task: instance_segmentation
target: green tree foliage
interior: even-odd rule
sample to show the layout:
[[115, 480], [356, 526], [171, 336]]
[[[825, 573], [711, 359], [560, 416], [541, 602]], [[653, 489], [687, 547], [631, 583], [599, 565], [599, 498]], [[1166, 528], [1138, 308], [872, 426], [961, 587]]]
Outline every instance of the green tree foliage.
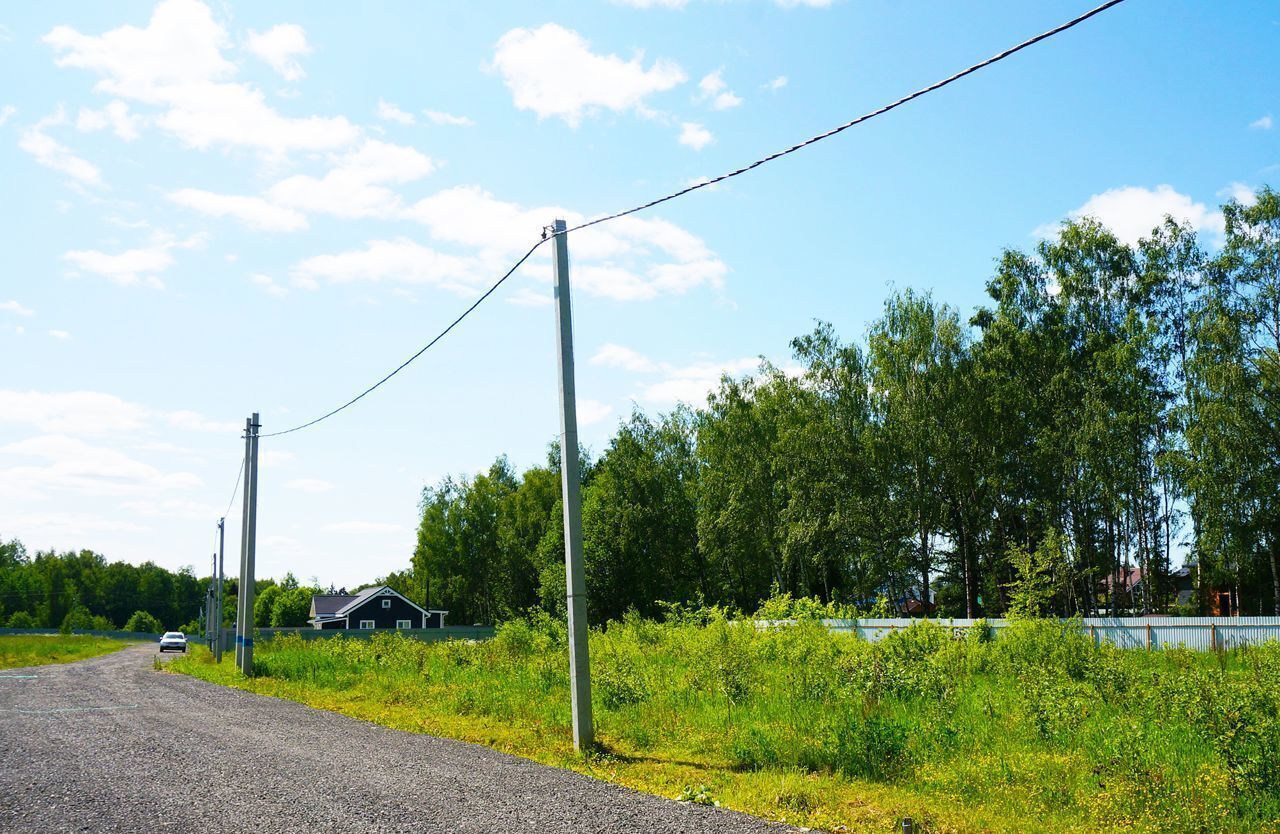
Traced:
[[122, 630], [128, 631], [157, 634], [163, 632], [165, 628], [158, 619], [147, 611], [137, 610], [129, 617]]
[[6, 624], [8, 628], [25, 629], [38, 628], [35, 618], [28, 611], [15, 611], [9, 618]]
[[[913, 290], [893, 293], [862, 344], [845, 343], [827, 323], [792, 342], [797, 370], [762, 365], [754, 375], [723, 378], [703, 407], [654, 417], [637, 412], [622, 421], [598, 461], [583, 467], [583, 524], [592, 620], [698, 600], [752, 611], [774, 590], [861, 609], [920, 610], [910, 599], [935, 598], [945, 615], [1146, 613], [1171, 610], [1181, 589], [1184, 610], [1280, 614], [1280, 197], [1264, 187], [1250, 204], [1225, 205], [1225, 241], [1216, 253], [1202, 248], [1193, 230], [1168, 220], [1131, 246], [1089, 218], [1068, 222], [1031, 252], [1005, 251], [986, 286], [989, 300], [966, 323], [957, 310]], [[424, 491], [418, 542], [411, 570], [394, 577], [416, 601], [451, 610], [454, 623], [500, 621], [533, 606], [559, 614], [564, 600], [563, 542], [557, 449], [546, 464], [516, 475], [504, 457], [475, 478], [448, 479]], [[1189, 577], [1174, 574], [1180, 560], [1195, 565]]]
[[306, 627], [308, 623], [312, 595], [320, 592], [318, 588], [306, 587], [296, 587], [296, 581], [294, 587], [281, 590], [272, 605], [269, 624], [273, 627]]
[[172, 628], [198, 617], [203, 608], [209, 579], [196, 577], [189, 567], [175, 573], [148, 562], [138, 565], [121, 562], [108, 562], [102, 555], [86, 550], [59, 553], [52, 551], [29, 554], [20, 541], [0, 541], [0, 621], [7, 621], [20, 612], [30, 618], [33, 627], [60, 628], [71, 621], [70, 628], [110, 630], [139, 610], [149, 611], [166, 627]]
[[267, 627], [273, 625], [272, 618], [274, 608], [282, 593], [280, 587], [273, 583], [256, 589], [253, 609], [254, 623], [257, 627]]

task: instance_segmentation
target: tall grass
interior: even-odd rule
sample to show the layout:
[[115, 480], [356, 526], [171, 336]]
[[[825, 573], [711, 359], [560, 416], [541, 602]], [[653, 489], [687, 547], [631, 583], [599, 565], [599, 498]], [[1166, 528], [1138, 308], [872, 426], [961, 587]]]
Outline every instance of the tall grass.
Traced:
[[1009, 626], [994, 643], [982, 629], [963, 637], [935, 624], [921, 623], [874, 644], [830, 633], [813, 617], [791, 626], [762, 631], [713, 611], [676, 612], [664, 623], [629, 617], [591, 635], [594, 709], [603, 752], [585, 760], [572, 758], [570, 747], [566, 641], [562, 625], [543, 617], [506, 623], [488, 643], [423, 643], [389, 634], [368, 641], [283, 638], [259, 645], [252, 682], [212, 666], [205, 655], [173, 662], [172, 668], [398, 726], [481, 742], [670, 796], [696, 796], [766, 816], [831, 829], [886, 831], [899, 816], [910, 815], [936, 831], [1280, 831], [1280, 642], [1218, 655], [1176, 649], [1150, 653], [1093, 644], [1077, 625], [1030, 620]]
[[5, 669], [72, 662], [113, 652], [132, 644], [131, 642], [106, 637], [71, 635], [0, 635], [0, 669]]

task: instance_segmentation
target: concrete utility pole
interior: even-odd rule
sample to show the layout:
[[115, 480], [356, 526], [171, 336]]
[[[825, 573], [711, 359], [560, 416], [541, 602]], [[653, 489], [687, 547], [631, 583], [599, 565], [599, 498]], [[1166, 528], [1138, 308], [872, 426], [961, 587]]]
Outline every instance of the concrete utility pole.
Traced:
[[560, 440], [564, 526], [573, 735], [575, 748], [580, 752], [594, 745], [588, 642], [587, 601], [582, 544], [580, 482], [571, 314], [568, 247], [565, 220], [556, 219], [553, 226], [557, 337], [560, 368], [561, 435]]
[[223, 647], [223, 632], [222, 628], [223, 618], [223, 580], [225, 572], [224, 550], [225, 532], [225, 517], [219, 519], [218, 525], [219, 539], [219, 548], [217, 556], [215, 591], [215, 610], [216, 636], [213, 650], [215, 662], [221, 663]]
[[249, 676], [252, 672], [255, 578], [257, 484], [259, 415], [255, 413], [246, 422], [245, 481], [242, 525], [241, 572], [238, 603], [236, 650], [236, 663], [242, 674]]

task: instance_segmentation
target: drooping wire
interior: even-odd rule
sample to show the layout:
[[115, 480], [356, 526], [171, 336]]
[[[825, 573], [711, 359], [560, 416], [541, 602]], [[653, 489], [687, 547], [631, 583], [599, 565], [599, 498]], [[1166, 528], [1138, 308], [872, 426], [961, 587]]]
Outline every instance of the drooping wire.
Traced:
[[229, 515], [239, 489], [245, 466], [245, 458], [242, 456], [236, 479], [235, 485], [226, 509], [223, 514], [224, 519]]
[[535, 251], [551, 237], [588, 228], [640, 212], [698, 190], [744, 174], [767, 163], [800, 150], [888, 112], [916, 99], [945, 87], [967, 76], [1001, 61], [1027, 48], [1064, 32], [1121, 3], [1126, 0], [1110, 0], [1070, 20], [938, 81], [836, 127], [722, 175], [693, 184], [635, 207], [586, 221], [560, 232], [544, 232], [544, 237], [536, 243], [500, 278], [456, 319], [422, 348], [377, 382], [350, 400], [318, 418], [282, 431], [264, 434], [259, 437], [277, 437], [311, 427], [346, 409], [384, 384], [437, 343], [501, 286]]
[[760, 166], [840, 133], [850, 128], [895, 109], [915, 99], [945, 87], [969, 75], [1007, 58], [1020, 51], [1072, 28], [1118, 4], [1125, 0], [1109, 0], [1104, 3], [1064, 23], [1001, 52], [950, 76], [858, 117], [841, 125], [719, 176], [692, 184], [684, 188], [632, 208], [584, 222], [566, 230], [565, 234], [600, 224], [645, 210], [695, 191], [724, 181], [748, 172]]
[[546, 242], [545, 238], [536, 243], [500, 278], [455, 319], [428, 343], [380, 380], [350, 400], [325, 414], [310, 421], [285, 430], [258, 435], [262, 438], [281, 436], [305, 429], [333, 416], [354, 404], [388, 381], [442, 339], [493, 293], [532, 256], [535, 251]]

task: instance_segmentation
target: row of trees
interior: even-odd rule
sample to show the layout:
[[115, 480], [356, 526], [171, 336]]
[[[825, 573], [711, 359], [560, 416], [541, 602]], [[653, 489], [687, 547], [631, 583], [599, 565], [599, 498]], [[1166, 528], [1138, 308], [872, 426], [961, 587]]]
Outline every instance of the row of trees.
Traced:
[[[15, 627], [146, 631], [181, 630], [195, 633], [206, 602], [211, 579], [196, 577], [189, 566], [175, 573], [151, 563], [108, 562], [103, 555], [85, 549], [78, 552], [38, 552], [32, 557], [19, 540], [0, 541], [0, 625]], [[260, 579], [255, 582], [255, 622], [257, 626], [298, 627], [307, 625], [312, 594], [321, 592], [317, 587], [302, 586], [290, 572], [282, 580]], [[224, 625], [234, 625], [238, 581], [233, 577], [224, 583]]]
[[[774, 589], [862, 607], [878, 599], [935, 601], [943, 614], [1074, 613], [1171, 611], [1179, 600], [1187, 613], [1280, 613], [1280, 195], [1263, 188], [1252, 203], [1224, 205], [1225, 239], [1215, 252], [1204, 249], [1193, 231], [1168, 220], [1133, 247], [1090, 220], [1067, 223], [1032, 253], [1005, 251], [987, 288], [990, 301], [964, 322], [957, 310], [912, 290], [893, 295], [862, 343], [845, 342], [825, 323], [792, 343], [803, 374], [790, 375], [766, 364], [751, 377], [724, 378], [703, 409], [680, 408], [654, 419], [637, 411], [622, 423], [598, 461], [583, 455], [584, 537], [591, 615], [597, 622], [633, 609], [654, 614], [663, 602], [698, 599], [753, 610]], [[564, 598], [558, 449], [546, 463], [518, 475], [503, 457], [477, 476], [445, 480], [423, 492], [417, 546], [409, 569], [387, 580], [413, 599], [450, 610], [452, 622], [493, 622], [535, 605], [556, 609]], [[1174, 567], [1184, 560], [1193, 566], [1180, 601]]]
[[204, 604], [209, 580], [197, 578], [189, 567], [174, 573], [147, 561], [139, 566], [123, 562], [108, 562], [103, 555], [88, 550], [60, 553], [49, 551], [30, 555], [17, 539], [0, 543], [0, 623], [17, 627], [119, 628], [131, 620], [137, 612], [144, 612], [166, 629], [176, 629], [198, 618]]

